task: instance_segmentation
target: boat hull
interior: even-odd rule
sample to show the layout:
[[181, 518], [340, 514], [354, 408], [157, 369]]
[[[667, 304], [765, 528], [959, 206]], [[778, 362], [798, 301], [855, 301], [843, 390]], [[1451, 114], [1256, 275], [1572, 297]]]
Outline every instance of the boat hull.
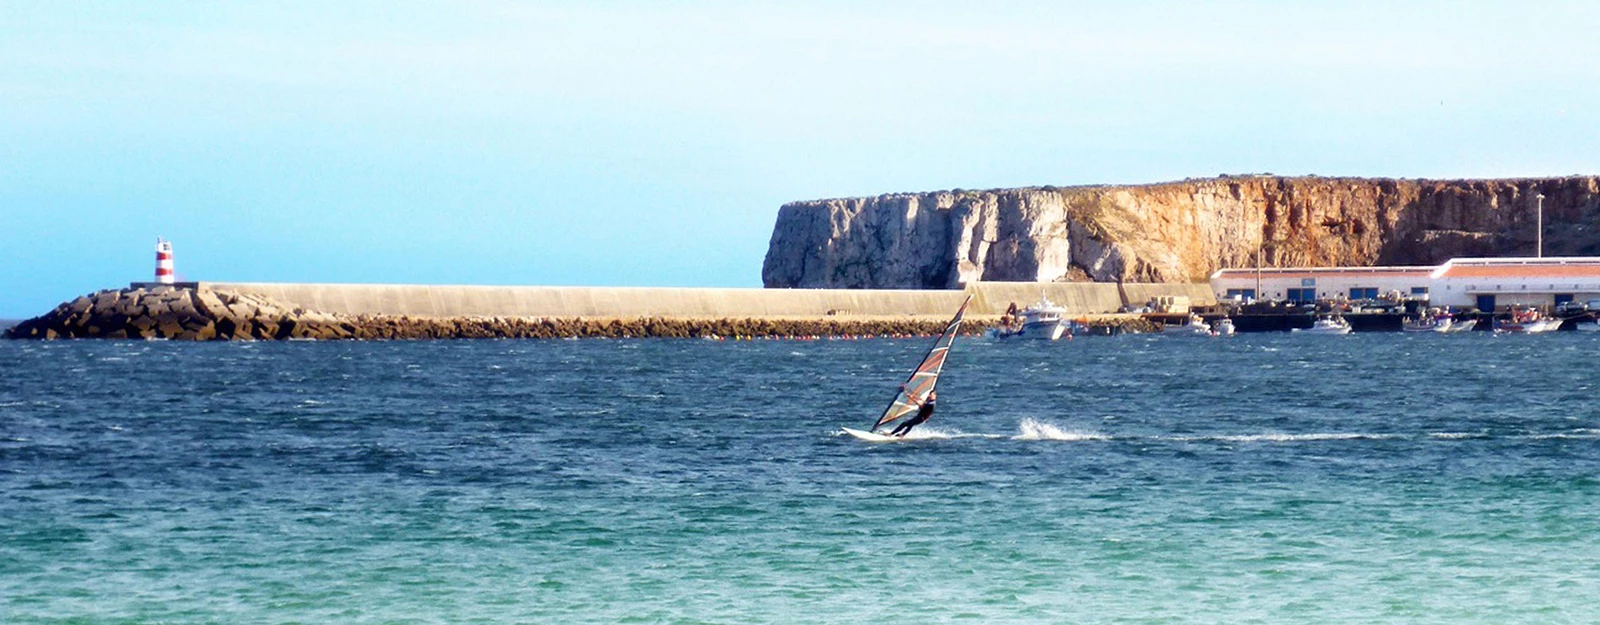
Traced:
[[1561, 323], [1560, 319], [1543, 319], [1543, 320], [1521, 323], [1502, 323], [1497, 325], [1495, 329], [1498, 332], [1528, 334], [1549, 332], [1558, 329]]
[[1036, 321], [1025, 323], [1022, 327], [1013, 337], [1022, 339], [1053, 341], [1058, 339], [1064, 334], [1066, 326], [1064, 322], [1060, 320], [1052, 321]]
[[1444, 333], [1451, 332], [1455, 321], [1447, 319], [1440, 319], [1432, 322], [1424, 323], [1406, 323], [1401, 329], [1406, 332], [1425, 332]]
[[1320, 335], [1344, 335], [1352, 332], [1351, 326], [1345, 322], [1322, 320], [1318, 320], [1311, 328], [1298, 328], [1293, 330], [1293, 333], [1299, 334]]

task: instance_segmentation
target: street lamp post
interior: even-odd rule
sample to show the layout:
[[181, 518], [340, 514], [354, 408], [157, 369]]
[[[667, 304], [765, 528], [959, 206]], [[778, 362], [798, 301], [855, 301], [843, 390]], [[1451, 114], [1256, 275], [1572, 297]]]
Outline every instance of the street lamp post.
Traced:
[[1536, 195], [1537, 204], [1536, 219], [1536, 257], [1542, 258], [1542, 201], [1545, 197], [1542, 193]]

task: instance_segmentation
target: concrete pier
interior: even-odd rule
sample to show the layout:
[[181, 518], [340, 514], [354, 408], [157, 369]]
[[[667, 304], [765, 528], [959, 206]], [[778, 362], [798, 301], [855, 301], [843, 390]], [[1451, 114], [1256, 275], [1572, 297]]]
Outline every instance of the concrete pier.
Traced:
[[[1104, 314], [1122, 305], [1119, 285], [978, 285], [966, 291], [762, 289], [707, 289], [376, 285], [314, 285], [234, 283], [136, 283], [127, 289], [106, 290], [84, 295], [6, 331], [5, 337], [33, 339], [80, 338], [206, 340], [277, 340], [644, 337], [681, 338], [861, 336], [923, 336], [941, 333], [949, 316], [965, 295], [972, 294], [968, 330], [974, 332], [999, 319], [999, 312], [1012, 303], [1031, 304], [1039, 294], [1065, 305], [1087, 324], [1118, 328], [1145, 322], [1133, 315]], [[1205, 291], [1205, 285], [1175, 285], [1174, 291]]]
[[325, 313], [355, 315], [400, 315], [418, 317], [697, 318], [947, 317], [969, 292], [974, 298], [968, 312], [973, 315], [1000, 315], [1012, 302], [1023, 308], [1045, 296], [1073, 314], [1115, 313], [1125, 304], [1140, 305], [1157, 295], [1186, 296], [1197, 306], [1216, 303], [1208, 284], [1029, 283], [993, 282], [971, 284], [964, 290], [903, 290], [496, 286], [473, 286], [195, 282], [194, 288], [252, 294], [286, 304]]

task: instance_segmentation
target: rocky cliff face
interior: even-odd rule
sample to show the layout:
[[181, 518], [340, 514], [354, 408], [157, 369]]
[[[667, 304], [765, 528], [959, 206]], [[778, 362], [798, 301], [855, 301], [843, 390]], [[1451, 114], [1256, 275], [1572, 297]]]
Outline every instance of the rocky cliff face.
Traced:
[[1404, 265], [1436, 264], [1458, 256], [1533, 256], [1535, 249], [1537, 195], [1543, 194], [1544, 255], [1600, 255], [1600, 178], [1589, 176], [1559, 178], [1451, 181], [1263, 176], [1229, 176], [1149, 185], [936, 192], [789, 203], [780, 209], [761, 275], [768, 288], [950, 288], [974, 281], [1196, 282], [1220, 268], [1253, 267]]

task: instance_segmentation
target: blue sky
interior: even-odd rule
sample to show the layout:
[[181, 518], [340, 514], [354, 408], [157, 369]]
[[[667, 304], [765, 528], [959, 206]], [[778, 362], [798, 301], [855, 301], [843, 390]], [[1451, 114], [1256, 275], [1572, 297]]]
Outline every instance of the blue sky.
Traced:
[[565, 285], [760, 286], [760, 266], [778, 207], [787, 201], [939, 189], [1147, 182], [1248, 172], [1434, 178], [1600, 174], [1600, 7], [1594, 3], [1354, 2], [694, 2], [0, 2], [0, 318], [31, 317], [77, 295], [151, 277], [156, 235], [174, 240], [178, 274], [190, 280]]

